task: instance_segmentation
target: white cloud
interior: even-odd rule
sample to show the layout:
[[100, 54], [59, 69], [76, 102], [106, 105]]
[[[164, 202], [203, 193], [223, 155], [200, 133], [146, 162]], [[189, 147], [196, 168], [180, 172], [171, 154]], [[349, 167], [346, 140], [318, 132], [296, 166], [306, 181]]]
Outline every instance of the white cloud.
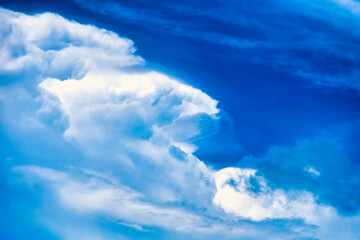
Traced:
[[[55, 14], [47, 13], [30, 16], [1, 9], [3, 21], [1, 36], [3, 40], [0, 71], [3, 74], [19, 74], [38, 84], [42, 90], [43, 106], [38, 112], [39, 118], [45, 113], [62, 118], [57, 124], [63, 124], [65, 138], [79, 146], [82, 152], [98, 161], [114, 162], [121, 167], [125, 165], [129, 168], [119, 168], [119, 175], [159, 201], [179, 201], [202, 202], [204, 197], [212, 194], [210, 172], [204, 164], [191, 154], [196, 147], [184, 139], [171, 134], [171, 130], [177, 128], [176, 121], [183, 118], [190, 118], [191, 131], [198, 132], [196, 119], [199, 113], [213, 117], [219, 112], [216, 101], [201, 91], [190, 86], [172, 79], [160, 73], [142, 68], [143, 60], [134, 54], [135, 50], [132, 41], [121, 37], [112, 32], [89, 25], [83, 25], [63, 18]], [[157, 169], [157, 172], [147, 172], [146, 168]], [[162, 188], [160, 197], [153, 193]], [[142, 171], [140, 175], [133, 174]], [[192, 124], [191, 118], [195, 119]]]
[[[7, 37], [22, 36], [21, 45], [26, 46], [25, 58], [32, 58], [33, 54], [39, 58], [39, 62], [24, 62], [24, 66], [16, 64], [20, 69], [33, 63], [40, 72], [37, 79], [43, 79], [39, 85], [42, 90], [43, 106], [38, 112], [40, 114], [61, 111], [65, 131], [64, 135], [66, 139], [79, 146], [82, 152], [93, 159], [115, 163], [119, 168], [119, 175], [137, 189], [143, 191], [154, 201], [187, 201], [193, 204], [203, 202], [210, 204], [213, 191], [210, 170], [191, 153], [197, 148], [183, 139], [171, 134], [177, 127], [176, 121], [187, 117], [192, 131], [199, 133], [196, 117], [200, 114], [208, 115], [214, 118], [219, 111], [216, 101], [201, 91], [190, 86], [172, 79], [160, 73], [143, 69], [134, 70], [129, 68], [130, 65], [143, 63], [141, 59], [133, 54], [134, 50], [130, 40], [124, 39], [111, 32], [66, 20], [56, 15], [48, 13], [34, 16], [18, 15], [11, 21], [17, 30]], [[70, 71], [66, 78], [51, 73], [60, 66], [59, 71]], [[80, 59], [81, 64], [74, 68], [75, 62]], [[6, 61], [14, 62], [19, 59], [11, 59]], [[63, 64], [73, 69], [62, 68]], [[33, 29], [36, 25], [39, 29]], [[138, 176], [135, 172], [141, 172]]]
[[[143, 190], [158, 200], [165, 201], [181, 201], [204, 202], [203, 194], [208, 197], [212, 194], [210, 177], [210, 172], [204, 164], [191, 154], [192, 148], [183, 146], [192, 145], [171, 135], [171, 129], [176, 128], [176, 120], [201, 114], [213, 116], [219, 111], [216, 107], [217, 102], [199, 90], [171, 79], [164, 75], [156, 72], [130, 73], [119, 70], [105, 73], [92, 73], [91, 71], [79, 80], [71, 79], [61, 81], [57, 79], [46, 79], [39, 85], [44, 91], [44, 101], [50, 101], [49, 94], [56, 97], [60, 108], [69, 121], [69, 128], [64, 132], [65, 138], [80, 145], [83, 152], [102, 161], [118, 162], [130, 166], [133, 172], [140, 171], [145, 173], [138, 176], [129, 172], [120, 174], [142, 186], [148, 186]], [[144, 169], [153, 167], [158, 168], [159, 174], [148, 172]], [[55, 106], [57, 102], [45, 105], [47, 106]], [[155, 194], [160, 188], [163, 194]], [[154, 183], [149, 185], [149, 181]]]
[[135, 49], [131, 40], [125, 38], [121, 38], [115, 33], [89, 25], [84, 25], [71, 21], [67, 20], [60, 16], [55, 14], [47, 13], [31, 16], [12, 12], [4, 9], [0, 9], [2, 24], [0, 31], [2, 43], [0, 47], [0, 73], [23, 73], [28, 71], [27, 76], [37, 74], [43, 77], [50, 76], [65, 79], [69, 77], [73, 77], [77, 78], [85, 74], [87, 70], [97, 68], [108, 68], [129, 66], [142, 64], [143, 60], [139, 57], [134, 55]]
[[314, 167], [307, 165], [309, 166], [304, 167], [304, 171], [308, 172], [311, 176], [315, 177], [315, 178], [320, 176], [320, 172], [316, 169]]
[[61, 107], [64, 113], [69, 116], [70, 126], [65, 135], [76, 139], [80, 142], [86, 139], [93, 138], [105, 138], [108, 133], [103, 129], [105, 124], [114, 126], [118, 122], [117, 130], [119, 134], [124, 134], [130, 138], [146, 138], [146, 133], [152, 130], [151, 128], [160, 127], [170, 124], [175, 120], [182, 117], [191, 115], [202, 114], [214, 115], [220, 111], [216, 108], [217, 102], [199, 90], [173, 80], [166, 76], [157, 72], [135, 73], [127, 73], [119, 71], [115, 71], [104, 74], [88, 74], [79, 80], [70, 79], [63, 81], [55, 79], [46, 79], [40, 85], [41, 88], [54, 95], [60, 100]]
[[214, 203], [220, 206], [227, 212], [242, 217], [251, 219], [257, 221], [268, 219], [303, 219], [308, 223], [315, 224], [319, 224], [323, 218], [328, 218], [335, 214], [335, 210], [328, 206], [318, 205], [311, 193], [304, 191], [294, 191], [286, 192], [281, 189], [271, 189], [263, 178], [256, 175], [256, 170], [252, 169], [230, 168], [225, 168], [216, 173], [215, 179], [217, 192], [214, 198]]

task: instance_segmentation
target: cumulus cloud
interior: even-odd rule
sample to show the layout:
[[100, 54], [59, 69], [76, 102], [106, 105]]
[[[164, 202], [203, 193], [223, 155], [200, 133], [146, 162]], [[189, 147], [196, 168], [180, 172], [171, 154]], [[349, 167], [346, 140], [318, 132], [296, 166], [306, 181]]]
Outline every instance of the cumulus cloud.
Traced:
[[69, 129], [65, 133], [66, 136], [75, 138], [79, 141], [90, 138], [97, 138], [102, 139], [106, 137], [100, 128], [102, 128], [106, 125], [115, 125], [118, 121], [117, 132], [128, 137], [147, 139], [151, 134], [152, 128], [160, 128], [171, 123], [177, 119], [187, 116], [199, 114], [214, 115], [220, 111], [216, 108], [217, 102], [199, 90], [171, 79], [166, 76], [156, 72], [138, 73], [132, 73], [113, 72], [109, 73], [96, 75], [88, 74], [83, 78], [79, 80], [70, 79], [63, 81], [55, 79], [46, 79], [39, 86], [47, 92], [54, 95], [59, 99], [61, 107], [65, 114], [69, 117], [70, 125]]
[[[184, 142], [186, 138], [179, 138], [179, 134], [175, 134], [178, 120], [186, 118], [192, 131], [197, 129], [199, 116], [206, 115], [214, 119], [219, 111], [216, 101], [201, 91], [157, 72], [144, 69], [135, 69], [131, 66], [143, 64], [142, 59], [134, 54], [133, 44], [130, 40], [120, 37], [114, 33], [88, 25], [82, 25], [65, 19], [57, 15], [48, 13], [31, 16], [12, 12], [2, 9], [8, 30], [2, 34], [5, 43], [4, 47], [5, 51], [1, 73], [6, 75], [20, 73], [39, 85], [42, 95], [42, 107], [36, 112], [29, 113], [35, 122], [38, 114], [39, 125], [44, 124], [48, 127], [54, 126], [41, 121], [41, 116], [47, 114], [62, 118], [63, 128], [65, 138], [77, 146], [91, 161], [106, 162], [115, 167], [119, 177], [154, 201], [163, 202], [184, 201], [194, 205], [203, 201], [202, 205], [211, 204], [211, 196], [213, 192], [210, 170], [192, 154], [195, 148], [192, 144]], [[12, 53], [17, 49], [25, 50], [19, 55]], [[12, 63], [16, 68], [10, 67]]]
[[67, 20], [60, 16], [55, 14], [47, 13], [31, 16], [12, 12], [4, 9], [0, 9], [2, 23], [1, 30], [1, 41], [2, 39], [0, 60], [3, 64], [0, 67], [0, 74], [21, 74], [30, 77], [55, 77], [60, 79], [75, 78], [79, 77], [86, 73], [90, 68], [104, 68], [130, 66], [142, 64], [143, 60], [139, 57], [134, 55], [135, 49], [131, 40], [125, 38], [121, 38], [115, 33], [89, 25], [84, 25], [71, 21]]
[[[327, 204], [319, 203], [318, 197], [309, 191], [299, 190], [286, 190], [270, 186], [267, 179], [257, 173], [257, 170], [248, 168], [225, 168], [215, 173], [215, 180], [217, 192], [213, 200], [214, 204], [218, 206], [226, 212], [231, 215], [256, 221], [262, 221], [272, 219], [302, 219], [305, 223], [317, 226], [316, 233], [310, 237], [321, 239], [357, 239], [359, 234], [357, 226], [360, 222], [360, 218], [358, 215], [352, 216], [343, 216], [339, 215], [336, 209]], [[313, 168], [308, 168], [307, 170], [319, 177]], [[284, 172], [278, 174], [287, 174]], [[292, 177], [297, 176], [293, 174]]]
[[[20, 74], [39, 84], [42, 94], [42, 107], [37, 111], [39, 124], [48, 124], [41, 119], [48, 113], [64, 131], [65, 138], [79, 147], [83, 153], [99, 161], [120, 162], [119, 175], [129, 183], [133, 183], [137, 189], [144, 191], [156, 201], [187, 201], [191, 203], [202, 202], [204, 198], [211, 202], [212, 184], [210, 170], [191, 153], [197, 148], [186, 141], [192, 134], [185, 138], [173, 133], [178, 129], [177, 123], [182, 119], [188, 119], [188, 125], [195, 134], [201, 132], [198, 123], [199, 116], [206, 115], [215, 119], [218, 112], [217, 102], [201, 91], [183, 83], [174, 80], [160, 73], [144, 69], [136, 70], [132, 67], [140, 67], [144, 60], [134, 54], [135, 49], [131, 41], [112, 32], [89, 25], [83, 25], [63, 18], [55, 14], [47, 13], [30, 16], [2, 9], [4, 21], [2, 36], [4, 41], [0, 71], [2, 75]], [[15, 54], [21, 48], [21, 54]], [[146, 167], [153, 171], [145, 171]], [[36, 122], [35, 116], [32, 122]]]
[[[84, 153], [102, 161], [121, 162], [126, 168], [120, 172], [122, 177], [126, 176], [128, 182], [135, 182], [144, 191], [164, 201], [180, 200], [194, 202], [204, 201], [203, 195], [210, 196], [211, 192], [210, 170], [191, 153], [195, 147], [181, 139], [177, 139], [172, 130], [177, 127], [176, 121], [185, 118], [196, 117], [203, 114], [215, 117], [219, 110], [216, 108], [217, 102], [199, 90], [173, 80], [162, 74], [155, 72], [133, 73], [120, 71], [100, 72], [96, 69], [94, 74], [91, 70], [82, 78], [77, 80], [71, 79], [61, 81], [57, 79], [46, 79], [38, 85], [44, 90], [45, 101], [52, 99], [49, 94], [56, 99], [55, 103], [49, 105], [59, 107], [68, 119], [69, 125], [64, 134], [67, 139], [78, 144]], [[156, 195], [157, 189], [163, 189], [164, 194]], [[153, 172], [144, 170], [144, 168], [158, 169]], [[131, 173], [135, 172], [142, 172], [135, 176]], [[194, 183], [190, 188], [189, 183]]]
[[256, 221], [272, 218], [295, 218], [304, 219], [307, 223], [318, 224], [322, 218], [327, 218], [334, 214], [334, 209], [327, 206], [321, 206], [317, 204], [314, 197], [311, 193], [303, 191], [294, 191], [286, 192], [281, 189], [271, 189], [263, 178], [256, 175], [256, 170], [252, 169], [229, 168], [225, 168], [216, 173], [215, 182], [216, 182], [217, 192], [214, 198], [214, 203], [220, 206], [227, 212], [243, 217], [249, 218]]

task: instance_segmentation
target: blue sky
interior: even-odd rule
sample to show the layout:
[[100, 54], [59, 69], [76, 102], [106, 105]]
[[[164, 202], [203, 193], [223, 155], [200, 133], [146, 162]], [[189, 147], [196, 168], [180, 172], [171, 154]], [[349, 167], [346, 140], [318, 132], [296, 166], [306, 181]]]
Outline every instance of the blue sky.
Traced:
[[360, 2], [354, 0], [226, 1], [158, 1], [148, 0], [118, 1], [112, 0], [6, 1], [0, 0], [0, 178], [0, 239], [356, 239], [360, 237], [360, 94], [360, 46]]

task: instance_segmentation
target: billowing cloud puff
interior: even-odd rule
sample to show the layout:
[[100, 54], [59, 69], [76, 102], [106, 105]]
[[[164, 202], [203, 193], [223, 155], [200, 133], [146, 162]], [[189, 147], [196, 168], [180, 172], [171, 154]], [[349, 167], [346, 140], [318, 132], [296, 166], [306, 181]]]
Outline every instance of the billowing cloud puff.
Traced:
[[[258, 174], [257, 170], [248, 168], [233, 168], [229, 167], [221, 170], [215, 173], [215, 179], [217, 192], [213, 200], [214, 204], [218, 206], [231, 215], [256, 221], [260, 221], [272, 219], [302, 219], [308, 224], [312, 224], [318, 227], [316, 234], [312, 236], [321, 239], [356, 239], [359, 234], [357, 226], [360, 222], [359, 216], [354, 216], [346, 217], [340, 216], [334, 208], [328, 205], [318, 203], [318, 198], [310, 192], [301, 190], [290, 190], [286, 191], [280, 188], [274, 188], [269, 185], [267, 179]], [[308, 168], [299, 170], [304, 170], [309, 174], [316, 174]]]
[[136, 138], [145, 139], [150, 136], [155, 127], [160, 128], [171, 123], [177, 119], [198, 114], [214, 115], [220, 111], [216, 108], [217, 102], [199, 90], [195, 89], [190, 86], [177, 82], [162, 74], [155, 72], [137, 73], [112, 72], [95, 75], [88, 74], [80, 80], [71, 79], [63, 81], [55, 79], [46, 79], [40, 85], [41, 88], [54, 95], [59, 99], [62, 109], [69, 118], [70, 124], [69, 128], [64, 135], [75, 138], [80, 142], [85, 139], [94, 138], [103, 139], [111, 133], [105, 131], [104, 126], [109, 126], [117, 128], [110, 130], [116, 132], [129, 138]]
[[[83, 153], [93, 160], [116, 165], [119, 176], [135, 188], [144, 192], [154, 201], [186, 201], [193, 204], [206, 201], [211, 204], [212, 184], [210, 170], [192, 154], [196, 147], [186, 142], [175, 133], [180, 119], [187, 119], [188, 125], [196, 134], [200, 131], [197, 127], [199, 117], [206, 115], [213, 118], [218, 113], [217, 102], [201, 91], [157, 72], [132, 67], [143, 63], [142, 59], [135, 55], [132, 42], [113, 33], [93, 26], [79, 24], [50, 13], [29, 16], [2, 10], [8, 30], [3, 35], [5, 49], [1, 74], [32, 72], [23, 75], [40, 83], [39, 86], [42, 91], [43, 105], [37, 112], [39, 120], [44, 114], [53, 115], [60, 111], [65, 138], [79, 147]], [[23, 49], [20, 55], [13, 52], [18, 49]]]
[[61, 79], [65, 79], [71, 77], [77, 78], [84, 74], [88, 69], [100, 68], [121, 67], [142, 64], [143, 60], [139, 57], [134, 55], [135, 49], [131, 40], [118, 37], [115, 33], [89, 25], [82, 25], [78, 23], [67, 20], [55, 14], [47, 13], [30, 16], [0, 9], [0, 16], [2, 24], [0, 30], [1, 35], [0, 60], [2, 64], [0, 67], [0, 73], [5, 74], [12, 74], [27, 73], [26, 76], [32, 75], [55, 77]]
[[[154, 72], [136, 73], [129, 73], [118, 71], [108, 73], [96, 74], [89, 73], [81, 79], [77, 80], [71, 79], [63, 81], [55, 79], [46, 79], [39, 85], [45, 92], [45, 101], [51, 99], [48, 94], [55, 96], [63, 113], [68, 117], [69, 127], [64, 133], [66, 138], [80, 144], [83, 151], [104, 161], [118, 161], [125, 167], [121, 174], [122, 177], [127, 176], [127, 181], [135, 183], [144, 191], [163, 201], [183, 200], [190, 201], [205, 201], [202, 197], [198, 199], [198, 194], [210, 197], [212, 191], [209, 187], [211, 183], [209, 170], [192, 153], [196, 147], [171, 133], [178, 128], [177, 120], [186, 118], [190, 118], [190, 131], [199, 132], [196, 128], [198, 115], [203, 114], [213, 116], [219, 111], [216, 107], [217, 102], [199, 90], [173, 80], [162, 74]], [[151, 168], [153, 172], [144, 171], [144, 168]], [[133, 176], [134, 171], [144, 172]], [[56, 102], [50, 105], [56, 107]], [[184, 200], [183, 194], [187, 195]]]
[[256, 170], [252, 169], [229, 168], [225, 168], [216, 173], [215, 182], [216, 182], [217, 192], [213, 202], [221, 207], [227, 212], [232, 213], [238, 216], [245, 217], [257, 221], [274, 218], [296, 218], [303, 219], [309, 223], [319, 223], [321, 218], [327, 218], [334, 214], [334, 210], [327, 206], [319, 206], [315, 200], [311, 193], [303, 191], [296, 191], [286, 192], [281, 189], [271, 189], [263, 178], [256, 175]]
[[[192, 87], [174, 80], [162, 74], [152, 71], [134, 72], [128, 69], [100, 69], [97, 67], [88, 69], [86, 74], [82, 78], [62, 80], [51, 78], [47, 78], [38, 85], [44, 90], [44, 105], [48, 109], [59, 108], [68, 120], [68, 127], [64, 134], [67, 139], [80, 145], [83, 152], [103, 161], [118, 161], [128, 168], [121, 171], [122, 178], [126, 177], [128, 182], [135, 182], [142, 191], [146, 191], [157, 200], [166, 201], [204, 201], [197, 196], [205, 194], [208, 198], [212, 192], [209, 187], [211, 183], [209, 170], [195, 157], [191, 154], [196, 147], [177, 138], [170, 133], [177, 127], [176, 121], [185, 118], [196, 118], [200, 115], [208, 115], [214, 117], [219, 111], [216, 106], [217, 102], [201, 91]], [[158, 171], [148, 172], [146, 168], [154, 169]], [[140, 171], [139, 175], [133, 175], [133, 171]], [[160, 189], [164, 194], [154, 194]], [[189, 183], [194, 183], [190, 188]]]

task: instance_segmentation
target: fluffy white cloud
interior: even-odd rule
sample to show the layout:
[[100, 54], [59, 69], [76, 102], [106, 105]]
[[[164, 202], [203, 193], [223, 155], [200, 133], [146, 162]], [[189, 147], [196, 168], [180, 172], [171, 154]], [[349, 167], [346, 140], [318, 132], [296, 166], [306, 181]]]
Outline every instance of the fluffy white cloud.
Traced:
[[61, 118], [65, 138], [79, 147], [83, 153], [93, 160], [111, 162], [118, 172], [119, 177], [148, 196], [153, 201], [167, 202], [184, 201], [194, 204], [206, 202], [210, 205], [213, 192], [212, 172], [192, 154], [196, 147], [185, 141], [188, 139], [175, 134], [180, 119], [188, 119], [189, 133], [183, 134], [189, 137], [199, 134], [198, 121], [199, 116], [204, 115], [214, 118], [219, 111], [216, 101], [201, 91], [157, 72], [141, 68], [143, 60], [134, 54], [135, 50], [131, 41], [112, 32], [89, 25], [83, 25], [63, 18], [55, 14], [47, 13], [30, 16], [1, 9], [3, 21], [1, 36], [3, 40], [0, 71], [1, 74], [19, 74], [38, 84], [42, 90], [43, 106], [38, 112], [39, 118], [44, 113]]
[[151, 131], [155, 128], [160, 128], [182, 117], [200, 114], [214, 115], [220, 111], [216, 108], [217, 102], [199, 90], [171, 79], [164, 75], [156, 72], [134, 73], [129, 73], [117, 71], [115, 72], [96, 74], [88, 74], [83, 78], [79, 80], [70, 79], [63, 81], [55, 79], [46, 79], [40, 85], [41, 88], [54, 95], [59, 99], [62, 110], [69, 117], [70, 125], [65, 135], [76, 139], [81, 142], [87, 139], [103, 139], [110, 135], [112, 135], [103, 128], [111, 128], [115, 127], [117, 132], [121, 136], [126, 135], [126, 138], [137, 138], [146, 139], [151, 135]]
[[121, 38], [112, 32], [89, 25], [84, 25], [71, 21], [67, 20], [62, 17], [55, 14], [47, 13], [31, 16], [12, 12], [4, 9], [0, 9], [0, 17], [2, 23], [0, 29], [0, 39], [2, 43], [0, 47], [0, 73], [21, 73], [26, 75], [27, 77], [37, 75], [42, 77], [49, 76], [65, 79], [71, 77], [79, 77], [86, 73], [89, 69], [120, 67], [142, 64], [143, 60], [139, 57], [134, 55], [135, 49], [131, 40], [125, 38]]
[[[61, 81], [57, 79], [49, 78], [39, 84], [44, 91], [46, 106], [59, 107], [69, 120], [69, 126], [64, 134], [67, 139], [80, 145], [83, 152], [99, 160], [104, 161], [120, 162], [119, 167], [130, 167], [120, 173], [121, 177], [139, 187], [157, 200], [164, 201], [188, 201], [192, 203], [209, 202], [213, 190], [210, 171], [203, 163], [193, 156], [191, 151], [194, 147], [171, 134], [171, 130], [177, 127], [176, 120], [194, 117], [196, 126], [196, 116], [202, 114], [213, 116], [219, 111], [216, 106], [217, 102], [199, 90], [176, 81], [162, 74], [155, 72], [130, 73], [122, 70], [102, 72], [90, 70], [83, 78], [77, 80], [71, 79]], [[134, 176], [133, 172], [143, 172]], [[56, 99], [52, 105], [48, 103]], [[160, 190], [161, 194], [154, 194]], [[208, 200], [204, 200], [205, 195]]]
[[307, 223], [316, 224], [320, 223], [321, 218], [328, 218], [335, 213], [334, 209], [328, 206], [318, 205], [311, 193], [304, 191], [294, 191], [286, 192], [281, 189], [271, 189], [263, 178], [256, 175], [256, 170], [252, 169], [230, 168], [225, 168], [216, 173], [215, 179], [217, 190], [216, 195], [213, 202], [223, 208], [226, 212], [234, 214], [241, 217], [249, 218], [256, 221], [267, 219], [281, 218], [298, 219], [304, 219]]
[[317, 226], [316, 234], [312, 236], [318, 239], [358, 239], [359, 233], [357, 226], [360, 222], [360, 217], [356, 216], [344, 217], [339, 215], [333, 207], [326, 205], [317, 203], [317, 199], [312, 193], [304, 191], [285, 191], [281, 189], [272, 189], [267, 183], [266, 179], [257, 175], [255, 169], [239, 168], [226, 168], [215, 173], [215, 179], [217, 192], [214, 198], [214, 203], [223, 209], [229, 214], [243, 218], [259, 221], [273, 219], [303, 219], [305, 223]]

